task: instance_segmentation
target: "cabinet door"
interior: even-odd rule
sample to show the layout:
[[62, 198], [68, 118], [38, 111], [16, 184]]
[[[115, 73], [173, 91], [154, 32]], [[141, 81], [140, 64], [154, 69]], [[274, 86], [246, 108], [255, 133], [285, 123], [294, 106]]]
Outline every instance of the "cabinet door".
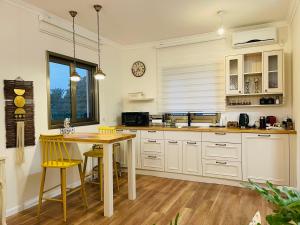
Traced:
[[147, 139], [142, 139], [141, 142], [141, 150], [142, 154], [162, 154], [163, 156], [164, 152], [164, 142], [163, 140]]
[[171, 172], [182, 173], [182, 142], [180, 141], [166, 140], [165, 143], [165, 169], [167, 172]]
[[233, 95], [242, 94], [243, 87], [242, 86], [243, 82], [242, 78], [243, 68], [243, 56], [241, 55], [238, 55], [234, 56], [227, 56], [225, 60], [226, 60], [226, 70], [225, 68], [226, 74], [226, 94], [229, 95]]
[[253, 180], [257, 182], [264, 182], [269, 181], [275, 184], [282, 185], [289, 185], [289, 140], [288, 135], [280, 134], [243, 134], [242, 153], [243, 177], [245, 181], [249, 179]]
[[264, 89], [265, 93], [282, 93], [283, 91], [283, 54], [282, 50], [277, 50], [279, 51], [270, 51], [264, 52]]
[[183, 144], [183, 173], [186, 174], [198, 175], [202, 175], [202, 170], [201, 151], [201, 142], [189, 141], [184, 141]]
[[141, 138], [140, 131], [136, 130], [124, 130], [123, 133], [126, 134], [134, 134], [136, 135], [135, 142], [135, 148], [136, 164], [136, 168], [141, 168]]
[[164, 157], [163, 155], [153, 154], [142, 154], [142, 169], [148, 170], [163, 171], [164, 171]]

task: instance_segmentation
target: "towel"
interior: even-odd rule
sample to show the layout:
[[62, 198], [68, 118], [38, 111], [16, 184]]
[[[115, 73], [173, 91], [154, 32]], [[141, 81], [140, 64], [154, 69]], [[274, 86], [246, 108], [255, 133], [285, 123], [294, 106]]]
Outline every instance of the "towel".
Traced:
[[20, 164], [24, 162], [24, 125], [24, 121], [20, 121], [18, 122], [17, 123], [17, 138], [16, 143], [17, 141], [16, 148], [16, 162]]

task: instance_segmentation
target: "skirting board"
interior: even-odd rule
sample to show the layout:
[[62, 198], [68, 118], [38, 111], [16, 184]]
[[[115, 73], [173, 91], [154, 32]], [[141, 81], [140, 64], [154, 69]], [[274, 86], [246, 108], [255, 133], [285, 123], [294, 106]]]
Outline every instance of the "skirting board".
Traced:
[[[136, 172], [136, 174], [152, 176], [160, 177], [165, 178], [190, 181], [196, 182], [209, 183], [225, 185], [240, 187], [243, 187], [242, 183], [244, 182], [242, 181], [238, 181], [222, 179], [205, 177], [193, 175], [181, 174], [164, 172], [158, 171], [154, 171], [137, 169]], [[127, 171], [126, 167], [125, 169], [124, 167], [124, 171]]]
[[[38, 196], [36, 197], [26, 201], [22, 204], [16, 206], [8, 209], [6, 211], [6, 217], [8, 217], [25, 210], [35, 206], [38, 204]], [[43, 195], [48, 198], [53, 198], [60, 195], [60, 187], [59, 187], [55, 189], [51, 191], [50, 190], [47, 194]], [[79, 186], [80, 185], [80, 181], [77, 181], [69, 185], [68, 186], [68, 187], [73, 188], [75, 188]]]

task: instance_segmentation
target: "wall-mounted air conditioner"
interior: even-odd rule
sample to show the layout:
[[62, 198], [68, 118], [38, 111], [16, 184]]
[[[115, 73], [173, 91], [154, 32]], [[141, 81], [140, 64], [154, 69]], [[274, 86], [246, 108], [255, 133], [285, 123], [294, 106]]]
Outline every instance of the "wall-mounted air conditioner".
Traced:
[[232, 35], [232, 44], [233, 48], [241, 48], [254, 46], [272, 44], [277, 43], [277, 31], [275, 27], [268, 27], [270, 28], [266, 28], [251, 30], [234, 32]]

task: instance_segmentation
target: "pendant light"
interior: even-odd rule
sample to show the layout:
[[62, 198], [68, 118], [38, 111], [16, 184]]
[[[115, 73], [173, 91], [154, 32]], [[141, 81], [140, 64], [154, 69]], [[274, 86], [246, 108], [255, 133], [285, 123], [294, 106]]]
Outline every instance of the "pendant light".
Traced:
[[76, 62], [75, 55], [76, 57], [75, 52], [76, 54], [75, 49], [75, 18], [77, 14], [77, 12], [75, 11], [69, 11], [70, 15], [72, 16], [73, 24], [72, 23], [73, 31], [73, 64], [71, 66], [71, 78], [70, 76], [71, 81], [75, 82], [79, 82], [81, 78], [77, 72], [76, 71]]
[[225, 34], [225, 30], [223, 20], [224, 11], [223, 10], [219, 10], [217, 13], [218, 17], [219, 15], [220, 25], [217, 31], [218, 35], [223, 36]]
[[99, 24], [99, 13], [102, 8], [102, 6], [100, 5], [94, 5], [94, 7], [97, 13], [97, 21], [98, 37], [98, 66], [94, 75], [95, 79], [98, 80], [102, 80], [106, 78], [106, 76], [102, 70], [100, 66], [100, 36], [99, 29], [100, 31]]

